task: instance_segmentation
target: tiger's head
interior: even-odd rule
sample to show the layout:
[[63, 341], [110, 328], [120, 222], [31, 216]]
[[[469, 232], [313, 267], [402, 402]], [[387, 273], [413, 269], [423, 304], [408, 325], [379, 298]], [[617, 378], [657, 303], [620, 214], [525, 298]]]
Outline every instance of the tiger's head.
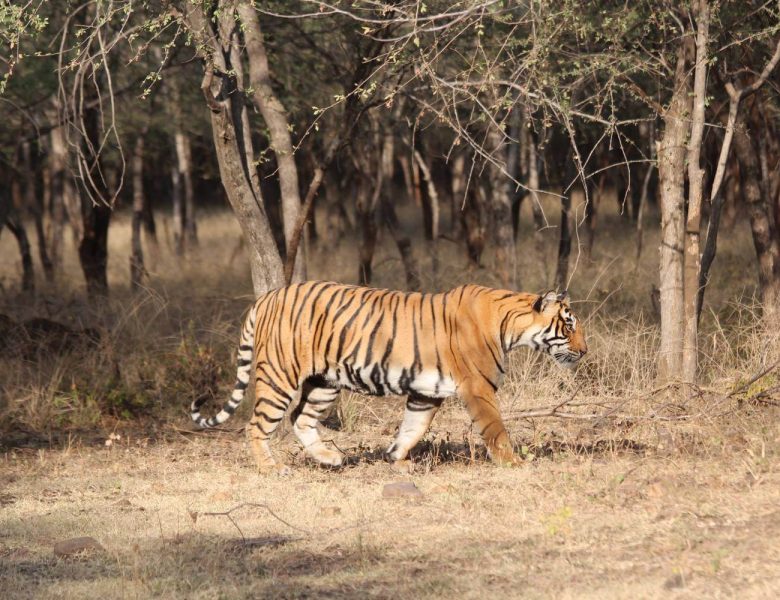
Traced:
[[558, 293], [553, 290], [539, 296], [533, 304], [533, 324], [529, 329], [526, 338], [526, 344], [540, 351], [548, 353], [560, 366], [573, 369], [587, 351], [587, 346], [582, 325], [571, 309], [567, 292]]

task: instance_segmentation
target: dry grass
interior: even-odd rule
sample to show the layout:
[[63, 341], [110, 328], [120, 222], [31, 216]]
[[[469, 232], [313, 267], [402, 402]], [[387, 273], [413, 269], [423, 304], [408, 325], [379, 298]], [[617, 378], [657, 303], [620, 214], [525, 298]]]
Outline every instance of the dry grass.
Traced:
[[[282, 430], [275, 449], [296, 467], [289, 480], [256, 476], [238, 428], [251, 407], [243, 406], [228, 432], [190, 434], [186, 406], [199, 393], [223, 400], [233, 379], [235, 337], [251, 293], [244, 252], [236, 243], [237, 226], [230, 215], [214, 212], [201, 218], [201, 250], [182, 262], [171, 255], [164, 223], [156, 255], [149, 247], [149, 289], [131, 297], [127, 287], [129, 222], [120, 214], [111, 230], [110, 303], [96, 312], [82, 301], [78, 268], [70, 250], [62, 282], [41, 290], [34, 303], [14, 294], [20, 278], [16, 261], [0, 264], [1, 310], [18, 320], [41, 315], [72, 325], [97, 327], [102, 333], [100, 346], [63, 354], [0, 359], [0, 587], [1, 597], [421, 597], [502, 595], [512, 597], [772, 597], [780, 582], [780, 478], [776, 372], [747, 385], [749, 378], [780, 359], [780, 334], [763, 330], [754, 301], [754, 258], [746, 224], [723, 235], [703, 323], [701, 392], [689, 398], [676, 389], [653, 389], [658, 326], [649, 295], [657, 270], [657, 233], [649, 231], [643, 260], [634, 265], [633, 236], [616, 215], [605, 214], [592, 263], [579, 257], [569, 288], [585, 321], [591, 353], [575, 375], [560, 371], [543, 358], [520, 350], [512, 359], [500, 398], [510, 431], [526, 461], [521, 468], [503, 469], [484, 463], [484, 451], [457, 402], [446, 403], [425, 440], [412, 454], [414, 473], [399, 473], [378, 459], [402, 415], [401, 401], [344, 394], [326, 436], [350, 456], [349, 466], [335, 473], [306, 462], [289, 432]], [[312, 246], [308, 258], [312, 277], [354, 282], [357, 246], [351, 237]], [[465, 281], [495, 284], [489, 269], [467, 271], [461, 249], [442, 241], [442, 270], [434, 282], [425, 252], [418, 248], [425, 285], [441, 289]], [[529, 232], [521, 232], [521, 276], [523, 289], [543, 290], [552, 273], [534, 260]], [[92, 534], [107, 552], [76, 559], [56, 559], [51, 551], [55, 540]], [[383, 238], [377, 257], [376, 285], [399, 288], [404, 282], [391, 241]], [[425, 494], [420, 501], [381, 499], [383, 483], [411, 478]], [[606, 415], [599, 418], [527, 418], [527, 411], [558, 406], [567, 413]], [[12, 238], [0, 236], [0, 256], [16, 256]], [[205, 516], [247, 503], [227, 516]], [[546, 240], [553, 255], [555, 229]]]

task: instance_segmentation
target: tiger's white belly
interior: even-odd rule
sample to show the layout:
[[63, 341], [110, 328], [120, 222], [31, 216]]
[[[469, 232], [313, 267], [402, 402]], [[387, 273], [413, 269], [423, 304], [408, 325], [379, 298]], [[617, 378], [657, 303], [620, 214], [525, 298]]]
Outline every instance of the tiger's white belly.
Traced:
[[355, 369], [350, 373], [345, 368], [329, 369], [325, 377], [332, 385], [360, 392], [375, 394], [392, 394], [405, 395], [411, 393], [430, 398], [447, 398], [454, 395], [458, 389], [452, 378], [440, 375], [436, 370], [424, 370], [411, 379], [408, 371], [398, 367], [391, 367], [380, 378], [379, 384], [372, 378], [370, 369]]
[[456, 393], [456, 386], [454, 381], [448, 377], [441, 377], [437, 371], [433, 370], [422, 371], [413, 381], [409, 386], [412, 390], [422, 396], [432, 398], [446, 398]]

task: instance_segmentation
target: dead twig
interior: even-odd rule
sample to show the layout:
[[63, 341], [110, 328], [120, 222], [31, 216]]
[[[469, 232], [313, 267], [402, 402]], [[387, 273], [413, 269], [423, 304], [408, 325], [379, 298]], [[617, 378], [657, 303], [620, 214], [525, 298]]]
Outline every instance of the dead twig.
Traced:
[[305, 529], [295, 526], [279, 516], [265, 503], [242, 503], [233, 507], [226, 511], [216, 512], [205, 512], [201, 513], [194, 511], [190, 511], [190, 516], [195, 523], [199, 517], [217, 517], [224, 516], [231, 522], [238, 531], [244, 541], [246, 541], [244, 534], [233, 518], [231, 514], [246, 507], [255, 508], [259, 508], [264, 510], [274, 518], [285, 525], [295, 530], [309, 535], [311, 532]]

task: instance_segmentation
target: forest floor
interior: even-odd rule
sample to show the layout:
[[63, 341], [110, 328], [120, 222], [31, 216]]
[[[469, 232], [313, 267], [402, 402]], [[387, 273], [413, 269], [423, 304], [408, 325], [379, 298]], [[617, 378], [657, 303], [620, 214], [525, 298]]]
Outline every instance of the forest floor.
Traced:
[[[299, 598], [514, 597], [533, 598], [776, 597], [780, 584], [780, 420], [777, 363], [780, 358], [780, 332], [763, 328], [755, 302], [755, 260], [746, 223], [724, 228], [702, 321], [701, 386], [692, 393], [654, 386], [658, 331], [651, 284], [657, 277], [658, 231], [648, 230], [642, 260], [635, 262], [633, 226], [616, 215], [602, 214], [593, 260], [574, 254], [569, 288], [591, 349], [577, 373], [563, 372], [543, 357], [522, 350], [513, 355], [498, 401], [523, 464], [512, 469], [490, 465], [460, 403], [447, 401], [407, 467], [395, 468], [379, 459], [402, 416], [403, 401], [343, 395], [323, 434], [350, 457], [346, 468], [327, 471], [305, 460], [286, 423], [281, 429], [274, 451], [294, 468], [286, 479], [256, 474], [241, 428], [253, 406], [248, 400], [223, 431], [193, 432], [187, 407], [196, 394], [214, 396], [206, 411], [215, 411], [233, 384], [239, 318], [252, 299], [245, 256], [232, 215], [206, 212], [200, 218], [201, 249], [183, 260], [172, 255], [166, 220], [159, 222], [160, 248], [147, 247], [149, 287], [132, 295], [128, 288], [128, 220], [120, 214], [112, 225], [109, 271], [111, 298], [99, 311], [85, 303], [75, 253], [69, 247], [63, 275], [54, 287], [39, 279], [36, 299], [17, 294], [21, 273], [15, 260], [0, 263], [0, 311], [15, 322], [42, 316], [74, 328], [88, 327], [100, 332], [100, 339], [57, 354], [39, 345], [0, 355], [0, 598]], [[432, 277], [428, 249], [415, 239], [426, 289], [440, 289], [467, 281], [495, 284], [490, 269], [467, 269], [462, 248], [442, 240], [440, 273]], [[353, 237], [313, 243], [308, 256], [310, 277], [355, 282], [357, 247]], [[549, 283], [552, 260], [539, 262], [529, 233], [521, 230], [519, 259], [523, 290], [540, 291]], [[404, 279], [391, 239], [384, 235], [375, 260], [376, 286], [401, 287]], [[56, 543], [81, 536], [92, 536], [101, 546], [74, 557], [55, 554]], [[525, 412], [563, 405], [579, 418], [530, 418]], [[412, 481], [420, 494], [384, 498], [385, 484]], [[0, 256], [16, 256], [12, 237], [0, 236]], [[556, 245], [552, 228], [546, 252], [553, 257]]]
[[[756, 435], [721, 440], [722, 452], [671, 443], [669, 447], [564, 446], [514, 469], [495, 467], [479, 458], [472, 464], [464, 447], [452, 446], [452, 456], [436, 460], [430, 447], [416, 454], [414, 473], [399, 473], [364, 450], [350, 451], [356, 462], [336, 472], [298, 462], [288, 478], [258, 476], [238, 432], [200, 435], [169, 433], [156, 441], [126, 431], [108, 447], [99, 442], [50, 450], [6, 451], [0, 464], [0, 592], [4, 598], [142, 598], [151, 596], [190, 598], [424, 598], [445, 597], [603, 598], [710, 597], [774, 598], [780, 586], [780, 429], [774, 423]], [[52, 552], [56, 542], [79, 536], [93, 536], [104, 548], [78, 557], [58, 557]], [[384, 499], [384, 484], [413, 481], [422, 495]], [[353, 444], [366, 440], [351, 435]]]

